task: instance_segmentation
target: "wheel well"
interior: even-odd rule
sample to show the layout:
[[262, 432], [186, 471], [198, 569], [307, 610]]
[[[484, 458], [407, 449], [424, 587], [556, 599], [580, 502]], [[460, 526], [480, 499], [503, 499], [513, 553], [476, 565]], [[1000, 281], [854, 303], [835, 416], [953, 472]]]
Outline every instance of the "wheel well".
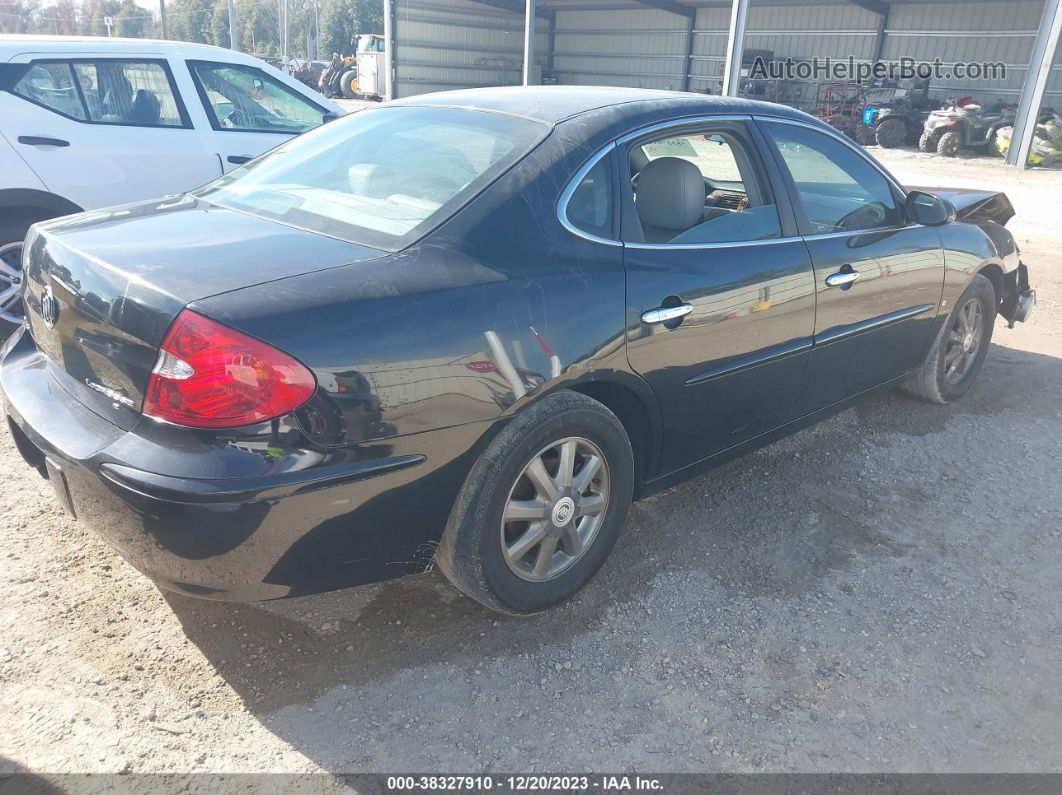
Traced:
[[651, 422], [648, 410], [641, 398], [632, 390], [622, 385], [609, 382], [594, 381], [574, 385], [568, 388], [596, 400], [604, 405], [618, 417], [630, 440], [634, 458], [636, 487], [644, 482], [650, 462], [651, 438]]
[[997, 303], [1002, 300], [1004, 293], [1003, 271], [997, 264], [988, 264], [981, 268], [978, 273], [988, 278], [992, 285], [996, 295]]
[[32, 222], [82, 212], [81, 207], [58, 195], [34, 189], [0, 189], [0, 212], [5, 221], [17, 219]]

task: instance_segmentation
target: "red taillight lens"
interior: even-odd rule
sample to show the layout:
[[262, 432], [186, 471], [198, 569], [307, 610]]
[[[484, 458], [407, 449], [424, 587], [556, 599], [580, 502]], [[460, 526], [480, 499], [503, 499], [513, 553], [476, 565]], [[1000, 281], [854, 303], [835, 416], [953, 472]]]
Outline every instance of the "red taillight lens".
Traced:
[[162, 343], [158, 361], [152, 372], [145, 394], [142, 411], [147, 415], [181, 425], [200, 428], [236, 427], [266, 420], [288, 413], [306, 401], [315, 392], [316, 384], [313, 374], [297, 360], [266, 344], [188, 310], [184, 310], [173, 323]]

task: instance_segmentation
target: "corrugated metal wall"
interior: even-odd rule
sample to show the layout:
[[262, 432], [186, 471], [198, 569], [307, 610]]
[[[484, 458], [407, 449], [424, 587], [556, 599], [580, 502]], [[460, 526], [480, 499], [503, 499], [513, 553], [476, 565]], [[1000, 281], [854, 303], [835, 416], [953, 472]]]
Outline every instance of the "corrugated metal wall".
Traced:
[[882, 57], [887, 61], [906, 56], [926, 61], [939, 57], [947, 68], [958, 61], [991, 61], [1007, 64], [1007, 78], [1002, 81], [966, 80], [949, 79], [934, 81], [931, 86], [933, 96], [941, 97], [971, 94], [985, 102], [1001, 101], [1017, 103], [1026, 74], [1029, 58], [1043, 8], [1042, 0], [991, 1], [941, 4], [895, 4], [890, 13]]
[[[496, 9], [470, 0], [397, 0], [396, 35], [396, 98], [437, 91], [471, 87], [520, 84], [523, 55], [524, 16]], [[547, 29], [545, 20], [539, 19], [536, 29], [536, 44], [541, 53], [547, 46]]]
[[561, 83], [580, 85], [609, 85], [672, 90], [682, 90], [686, 41], [687, 23], [684, 17], [654, 8], [616, 11], [557, 11], [554, 65], [554, 71]]
[[[973, 94], [985, 101], [1017, 102], [1044, 0], [970, 0], [966, 2], [895, 3], [891, 8], [881, 53], [884, 61], [908, 57], [927, 61], [939, 56], [946, 66], [958, 61], [1000, 61], [1008, 66], [1005, 81], [935, 80], [931, 91], [936, 98]], [[397, 96], [468, 86], [519, 84], [522, 58], [523, 17], [469, 0], [397, 0]], [[681, 15], [650, 8], [618, 8], [612, 0], [598, 10], [557, 8], [552, 69], [561, 84], [611, 85], [680, 90], [684, 86], [688, 20]], [[745, 50], [771, 50], [776, 58], [807, 60], [815, 56], [867, 60], [873, 57], [879, 22], [878, 14], [851, 3], [824, 2], [795, 5], [757, 5], [754, 0], [748, 18]], [[697, 8], [689, 68], [691, 90], [719, 93], [729, 25], [729, 7], [715, 6]], [[1062, 107], [1062, 55], [1058, 55], [1048, 83], [1047, 103]], [[781, 96], [765, 97], [804, 105], [814, 97], [813, 85], [786, 86]], [[548, 41], [546, 21], [539, 19], [536, 61], [545, 64]], [[550, 8], [548, 0], [539, 0], [540, 7]]]

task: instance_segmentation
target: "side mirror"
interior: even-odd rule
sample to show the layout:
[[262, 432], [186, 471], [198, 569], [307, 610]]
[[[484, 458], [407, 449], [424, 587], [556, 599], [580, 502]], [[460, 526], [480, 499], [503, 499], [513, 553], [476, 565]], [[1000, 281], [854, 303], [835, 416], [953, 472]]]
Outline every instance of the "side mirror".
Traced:
[[330, 122], [334, 121], [340, 118], [342, 114], [334, 111], [328, 111], [322, 115], [322, 124], [326, 124]]
[[956, 217], [956, 211], [953, 205], [947, 200], [932, 194], [916, 190], [908, 192], [905, 205], [908, 219], [926, 226], [938, 226], [954, 221]]

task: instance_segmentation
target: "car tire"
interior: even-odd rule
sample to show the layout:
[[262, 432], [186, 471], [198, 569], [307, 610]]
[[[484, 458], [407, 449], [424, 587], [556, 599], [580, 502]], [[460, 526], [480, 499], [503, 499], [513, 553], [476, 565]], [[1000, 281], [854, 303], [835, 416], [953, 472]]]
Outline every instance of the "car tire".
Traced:
[[904, 381], [901, 388], [909, 394], [927, 401], [944, 404], [957, 400], [969, 391], [982, 367], [990, 346], [996, 314], [997, 298], [991, 282], [984, 275], [976, 274], [972, 278], [938, 332], [922, 366]]
[[[468, 476], [453, 509], [436, 554], [438, 567], [459, 590], [492, 610], [514, 615], [536, 613], [563, 601], [585, 586], [604, 562], [621, 533], [633, 493], [634, 463], [629, 437], [619, 419], [602, 403], [569, 390], [546, 397], [515, 416], [481, 454]], [[568, 483], [560, 472], [564, 460], [570, 461]], [[543, 477], [553, 484], [543, 491]]]
[[903, 145], [906, 141], [907, 137], [907, 129], [906, 122], [901, 118], [887, 118], [878, 125], [875, 131], [875, 139], [878, 145], [884, 148], [896, 148]]
[[344, 98], [351, 99], [356, 98], [357, 93], [354, 89], [357, 75], [355, 70], [349, 69], [340, 76], [340, 93]]
[[[11, 217], [0, 221], [0, 279], [0, 294], [21, 283], [21, 259], [22, 243], [31, 225], [37, 221], [46, 220], [47, 216], [39, 213], [13, 211]], [[13, 301], [0, 299], [0, 344], [21, 324], [22, 307], [20, 299]]]
[[919, 150], [924, 153], [932, 153], [936, 151], [938, 140], [938, 134], [931, 132], [923, 132], [919, 139], [918, 146]]
[[941, 135], [936, 147], [937, 154], [948, 157], [954, 157], [958, 155], [961, 149], [961, 139], [960, 134], [956, 131], [949, 131]]

